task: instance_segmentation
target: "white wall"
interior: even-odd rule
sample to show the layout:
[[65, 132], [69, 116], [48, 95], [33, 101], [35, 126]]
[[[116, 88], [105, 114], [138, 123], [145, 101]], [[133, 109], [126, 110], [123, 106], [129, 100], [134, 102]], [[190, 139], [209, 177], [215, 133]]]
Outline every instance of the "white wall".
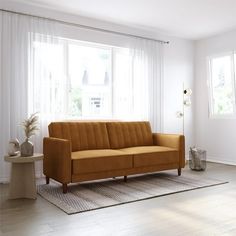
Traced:
[[[176, 38], [171, 40], [171, 44], [166, 46], [164, 52], [164, 133], [183, 133], [183, 126], [184, 126], [184, 132], [186, 139], [186, 156], [188, 153], [189, 147], [194, 145], [195, 142], [194, 137], [194, 117], [193, 113], [194, 101], [194, 87], [193, 89], [194, 81], [194, 47], [193, 42], [185, 40], [177, 39]], [[192, 106], [186, 107], [188, 106], [183, 106], [183, 88], [190, 88], [193, 90], [193, 94], [191, 98], [192, 102]], [[185, 113], [184, 120], [184, 125], [183, 123], [183, 118], [178, 118], [176, 115], [177, 111], [183, 111], [183, 108]]]
[[224, 52], [228, 52], [236, 50], [236, 30], [196, 42], [195, 61], [195, 81], [196, 101], [195, 112], [196, 142], [197, 146], [201, 147], [207, 150], [207, 155], [209, 160], [231, 164], [236, 164], [236, 119], [209, 119], [208, 112], [208, 104], [207, 81], [207, 56], [217, 54]]
[[[6, 0], [0, 0], [0, 8], [27, 13], [29, 14], [52, 18], [62, 20], [68, 22], [76, 23], [96, 27], [116, 31], [159, 39], [163, 40], [170, 41], [170, 44], [164, 46], [164, 67], [163, 102], [164, 114], [163, 131], [166, 133], [182, 133], [183, 127], [182, 118], [177, 118], [176, 113], [178, 111], [182, 111], [183, 107], [182, 105], [183, 83], [186, 85], [184, 86], [193, 88], [193, 82], [194, 76], [193, 72], [194, 56], [194, 45], [193, 41], [178, 38], [165, 35], [159, 32], [149, 31], [143, 29], [135, 28], [92, 19], [68, 14], [32, 6], [10, 2]], [[187, 151], [190, 145], [194, 145], [193, 112], [193, 106], [185, 108], [185, 122], [186, 148]], [[85, 30], [80, 36], [85, 40], [91, 36], [89, 31]], [[124, 43], [124, 37], [117, 36], [116, 42]], [[96, 40], [98, 41], [104, 36], [101, 32]], [[65, 28], [65, 35], [66, 33], [66, 26]]]

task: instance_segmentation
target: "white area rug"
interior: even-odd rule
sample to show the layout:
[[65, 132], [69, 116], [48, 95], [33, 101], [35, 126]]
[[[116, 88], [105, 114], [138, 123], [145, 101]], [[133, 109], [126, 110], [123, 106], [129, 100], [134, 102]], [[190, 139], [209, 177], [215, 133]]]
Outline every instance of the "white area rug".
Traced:
[[72, 214], [123, 204], [148, 199], [181, 192], [218, 185], [228, 183], [222, 181], [206, 178], [200, 175], [190, 175], [183, 174], [179, 176], [175, 173], [162, 172], [160, 173], [152, 174], [133, 177], [129, 176], [127, 182], [123, 182], [123, 178], [112, 179], [76, 184], [71, 184], [68, 188], [69, 190], [67, 194], [63, 194], [61, 184], [51, 180], [49, 185], [43, 184], [37, 186], [38, 190], [38, 194], [68, 214]]

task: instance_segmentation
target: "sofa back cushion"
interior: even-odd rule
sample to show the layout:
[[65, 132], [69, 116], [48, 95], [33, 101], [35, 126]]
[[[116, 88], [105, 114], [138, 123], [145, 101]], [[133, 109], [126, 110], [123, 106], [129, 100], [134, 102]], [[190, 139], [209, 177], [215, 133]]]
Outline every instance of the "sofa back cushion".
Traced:
[[144, 146], [153, 145], [152, 133], [151, 129], [150, 124], [149, 122], [109, 122], [105, 125], [107, 125], [107, 129], [110, 143], [110, 147], [113, 149], [117, 149], [121, 148], [137, 146]]
[[102, 122], [52, 122], [49, 126], [49, 136], [52, 137], [70, 140], [72, 145], [72, 151], [88, 150], [99, 149], [108, 149], [110, 148], [108, 135], [106, 127], [106, 123]]

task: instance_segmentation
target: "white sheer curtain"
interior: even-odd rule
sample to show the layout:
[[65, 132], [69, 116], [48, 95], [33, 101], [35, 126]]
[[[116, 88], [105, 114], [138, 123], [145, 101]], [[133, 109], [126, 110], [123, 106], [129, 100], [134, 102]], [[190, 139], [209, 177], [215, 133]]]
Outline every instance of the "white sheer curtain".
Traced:
[[162, 98], [161, 94], [162, 80], [162, 55], [163, 57], [162, 49], [163, 45], [154, 41], [136, 38], [137, 39], [132, 40], [130, 48], [124, 49], [115, 48], [114, 59], [114, 117], [118, 119], [135, 120], [146, 120], [150, 121], [153, 132], [161, 131], [162, 121]]
[[[45, 83], [43, 75], [36, 75], [32, 76], [31, 66], [30, 62], [35, 52], [31, 50], [35, 47], [32, 45], [37, 37], [42, 42], [51, 42], [55, 43], [54, 36], [56, 33], [56, 28], [53, 22], [45, 20], [0, 11], [0, 55], [1, 59], [0, 66], [0, 182], [8, 180], [9, 176], [9, 165], [4, 162], [3, 157], [7, 152], [8, 141], [13, 138], [18, 138], [22, 143], [24, 139], [22, 128], [20, 125], [22, 121], [26, 118], [33, 112], [40, 111], [41, 106], [48, 104], [47, 101], [48, 97], [44, 97], [44, 91], [46, 94], [48, 88]], [[46, 133], [45, 126], [43, 123], [44, 119], [40, 119], [41, 121], [39, 134], [34, 138], [35, 152], [42, 152], [42, 138]], [[39, 105], [34, 98], [38, 95], [42, 100]], [[41, 169], [40, 164], [38, 164], [37, 170]], [[50, 85], [51, 89], [55, 86]]]
[[[43, 139], [48, 133], [48, 124], [53, 121], [65, 119], [66, 115], [67, 91], [67, 78], [65, 72], [63, 45], [55, 34], [57, 30], [56, 25], [54, 30], [46, 31], [41, 32], [35, 29], [30, 34], [29, 45], [28, 49], [29, 57], [28, 66], [29, 64], [28, 73], [28, 113], [30, 114], [38, 112], [40, 124], [40, 131], [33, 139], [37, 149], [42, 152], [43, 148], [42, 143]], [[45, 30], [47, 26], [44, 21]]]

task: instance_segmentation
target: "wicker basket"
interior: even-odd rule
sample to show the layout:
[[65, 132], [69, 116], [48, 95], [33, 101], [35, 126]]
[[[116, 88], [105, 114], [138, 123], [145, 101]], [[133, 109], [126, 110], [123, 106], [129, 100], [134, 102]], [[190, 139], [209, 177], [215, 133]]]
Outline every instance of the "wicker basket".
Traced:
[[198, 149], [194, 147], [195, 148], [190, 148], [189, 155], [189, 165], [190, 169], [200, 171], [204, 171], [206, 168], [206, 151], [204, 150]]

